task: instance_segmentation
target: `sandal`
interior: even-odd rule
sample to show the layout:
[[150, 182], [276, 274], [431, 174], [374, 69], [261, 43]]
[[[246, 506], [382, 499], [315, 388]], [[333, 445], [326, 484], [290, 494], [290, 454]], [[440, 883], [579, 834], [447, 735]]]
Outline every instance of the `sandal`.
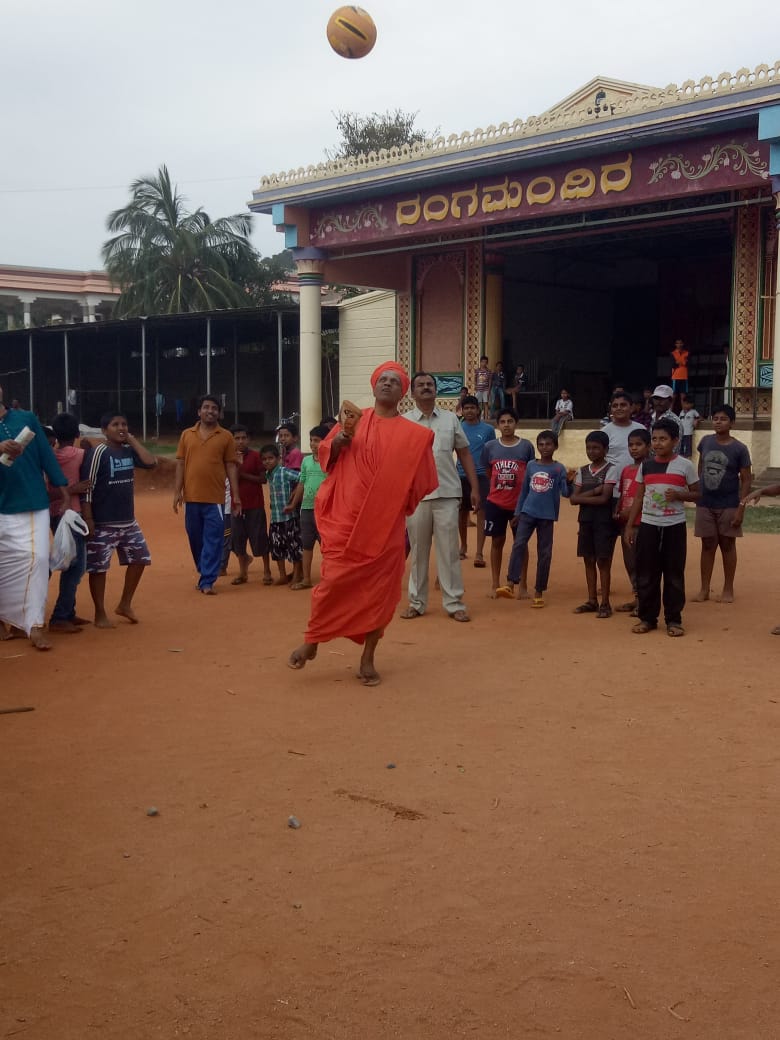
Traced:
[[631, 631], [635, 634], [645, 634], [652, 630], [656, 626], [654, 626], [649, 623], [644, 621], [640, 621], [640, 622], [632, 627]]
[[500, 586], [495, 589], [496, 598], [514, 599], [514, 593], [513, 589], [509, 586]]
[[613, 612], [611, 606], [603, 602], [599, 607], [597, 613], [597, 617], [601, 619], [606, 618], [610, 618]]
[[633, 612], [636, 608], [636, 601], [632, 601], [620, 605], [614, 608], [616, 612], [620, 612], [629, 613]]
[[248, 577], [240, 575], [231, 580], [231, 585], [236, 586], [244, 584], [248, 582]]
[[471, 619], [465, 610], [461, 609], [449, 615], [452, 620], [463, 623], [470, 622]]
[[532, 608], [540, 609], [545, 607], [545, 603], [542, 597], [534, 597], [531, 604]]
[[262, 585], [269, 586], [274, 584], [274, 578], [270, 575], [264, 575], [262, 581]]
[[486, 568], [486, 564], [485, 560], [481, 557], [475, 558], [473, 566], [478, 569], [482, 569]]
[[684, 630], [682, 626], [677, 624], [668, 624], [667, 627], [667, 635], [671, 637], [680, 637], [685, 634]]
[[421, 612], [412, 607], [409, 607], [401, 613], [400, 616], [403, 619], [412, 619], [424, 616]]
[[467, 558], [467, 554], [465, 550], [461, 550], [459, 554], [459, 558], [461, 561]]
[[573, 613], [578, 614], [597, 613], [599, 609], [598, 604], [594, 601], [589, 600], [573, 609]]

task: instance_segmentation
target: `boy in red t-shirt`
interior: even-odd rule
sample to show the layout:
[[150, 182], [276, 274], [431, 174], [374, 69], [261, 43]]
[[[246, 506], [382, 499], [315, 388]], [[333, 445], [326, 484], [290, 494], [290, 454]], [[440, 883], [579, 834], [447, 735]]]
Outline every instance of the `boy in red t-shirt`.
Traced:
[[[640, 489], [636, 482], [636, 477], [639, 466], [649, 455], [651, 437], [649, 431], [645, 429], [630, 432], [628, 439], [628, 450], [633, 462], [622, 470], [619, 483], [620, 495], [615, 514], [616, 520], [621, 527], [625, 527], [631, 506]], [[615, 608], [619, 612], [629, 612], [633, 618], [637, 615], [635, 556], [635, 544], [621, 537], [621, 542], [624, 565], [631, 584], [634, 599]], [[641, 517], [637, 517], [636, 526], [641, 522]]]
[[[239, 424], [230, 427], [234, 438], [238, 463], [238, 479], [242, 511], [240, 515], [232, 518], [231, 531], [231, 547], [239, 562], [239, 575], [231, 581], [231, 585], [242, 585], [248, 581], [248, 570], [253, 558], [262, 557], [264, 566], [263, 585], [273, 584], [270, 562], [267, 525], [262, 484], [266, 483], [265, 469], [259, 452], [249, 448], [249, 435], [247, 427]], [[247, 552], [248, 546], [252, 555]]]
[[[489, 598], [512, 598], [512, 593], [505, 588], [501, 580], [502, 556], [505, 543], [507, 526], [511, 521], [521, 490], [527, 463], [535, 457], [533, 445], [527, 440], [516, 436], [517, 415], [512, 408], [502, 408], [499, 413], [497, 422], [500, 437], [485, 444], [482, 451], [482, 463], [489, 477], [490, 489], [484, 507], [484, 534], [491, 538], [491, 566], [492, 588]], [[527, 598], [527, 553], [521, 575], [518, 598]]]

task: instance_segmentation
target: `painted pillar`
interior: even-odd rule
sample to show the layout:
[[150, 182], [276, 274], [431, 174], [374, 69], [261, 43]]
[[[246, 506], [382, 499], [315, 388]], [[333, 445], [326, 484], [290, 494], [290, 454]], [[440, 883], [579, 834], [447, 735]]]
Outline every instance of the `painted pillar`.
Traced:
[[299, 346], [300, 368], [300, 427], [303, 443], [307, 443], [305, 432], [318, 423], [322, 415], [321, 357], [322, 353], [321, 338], [321, 290], [324, 278], [324, 252], [313, 248], [293, 250], [300, 289], [300, 341]]
[[772, 290], [774, 295], [773, 330], [773, 386], [771, 406], [770, 468], [780, 467], [780, 313], [778, 313], [778, 301], [780, 301], [780, 178], [773, 178], [775, 209], [775, 217], [777, 232], [774, 239], [775, 247], [778, 251], [775, 261], [775, 277], [773, 286], [766, 286], [767, 294]]
[[503, 360], [503, 282], [504, 258], [501, 253], [486, 253], [484, 259], [485, 281], [484, 352], [488, 357], [490, 368], [495, 368], [495, 362]]
[[[732, 402], [737, 414], [752, 417], [754, 405], [756, 380], [756, 364], [759, 338], [761, 278], [761, 209], [756, 204], [737, 208], [734, 235], [732, 305], [732, 327], [730, 384], [734, 389]], [[754, 197], [752, 191], [740, 195], [747, 200]]]

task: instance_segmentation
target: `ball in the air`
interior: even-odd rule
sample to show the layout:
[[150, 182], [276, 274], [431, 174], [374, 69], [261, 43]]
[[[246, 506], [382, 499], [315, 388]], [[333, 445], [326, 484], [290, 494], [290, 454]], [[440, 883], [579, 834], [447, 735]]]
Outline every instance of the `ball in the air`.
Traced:
[[342, 57], [349, 59], [356, 59], [364, 57], [372, 50], [376, 41], [376, 27], [370, 15], [359, 6], [342, 6], [332, 14], [328, 22], [326, 32], [328, 40], [334, 51]]

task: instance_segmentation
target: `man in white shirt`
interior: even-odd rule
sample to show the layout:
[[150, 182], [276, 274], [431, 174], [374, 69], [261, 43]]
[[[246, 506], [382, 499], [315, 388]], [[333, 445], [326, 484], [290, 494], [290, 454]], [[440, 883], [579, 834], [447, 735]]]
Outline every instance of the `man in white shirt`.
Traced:
[[412, 377], [411, 392], [415, 405], [404, 417], [434, 431], [433, 453], [439, 480], [438, 488], [422, 500], [407, 522], [411, 553], [408, 592], [409, 605], [400, 617], [407, 619], [419, 618], [425, 613], [428, 601], [430, 552], [432, 541], [435, 545], [438, 577], [444, 609], [455, 621], [468, 622], [470, 618], [463, 600], [464, 590], [459, 551], [458, 517], [461, 499], [461, 483], [455, 464], [455, 455], [461, 464], [471, 487], [471, 504], [475, 513], [480, 507], [478, 480], [468, 441], [455, 414], [436, 406], [436, 380], [430, 373], [418, 372]]
[[[618, 392], [613, 395], [610, 404], [611, 421], [604, 425], [603, 430], [609, 438], [609, 446], [606, 457], [607, 461], [617, 467], [619, 475], [625, 466], [633, 464], [628, 449], [628, 437], [633, 430], [645, 428], [642, 424], [631, 419], [631, 409], [632, 403], [630, 395], [624, 392]], [[616, 487], [616, 495], [619, 488], [619, 481]]]

